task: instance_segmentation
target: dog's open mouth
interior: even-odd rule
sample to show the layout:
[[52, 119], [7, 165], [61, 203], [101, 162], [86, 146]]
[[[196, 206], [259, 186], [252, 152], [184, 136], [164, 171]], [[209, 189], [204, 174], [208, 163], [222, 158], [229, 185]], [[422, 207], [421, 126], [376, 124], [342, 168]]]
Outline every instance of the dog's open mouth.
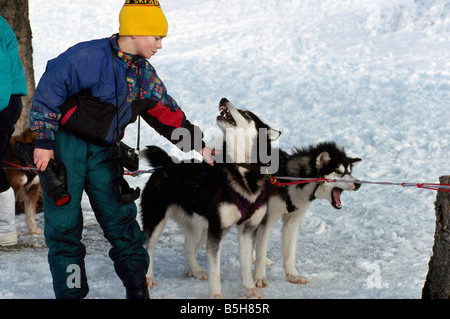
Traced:
[[218, 120], [222, 120], [226, 121], [230, 124], [234, 126], [236, 126], [236, 123], [229, 110], [226, 106], [222, 105], [219, 108], [219, 110], [220, 116], [218, 116]]
[[343, 190], [339, 188], [333, 188], [332, 191], [331, 195], [332, 205], [335, 209], [340, 209], [342, 208], [342, 204], [340, 199], [341, 195], [341, 194]]

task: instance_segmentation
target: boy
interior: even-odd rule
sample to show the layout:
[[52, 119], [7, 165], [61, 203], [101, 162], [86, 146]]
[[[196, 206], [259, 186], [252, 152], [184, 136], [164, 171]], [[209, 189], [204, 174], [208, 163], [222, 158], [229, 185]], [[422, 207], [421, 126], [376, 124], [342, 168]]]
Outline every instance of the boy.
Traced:
[[[57, 298], [83, 298], [89, 293], [84, 264], [85, 246], [80, 242], [83, 224], [80, 204], [83, 188], [87, 194], [96, 217], [112, 247], [109, 254], [114, 263], [115, 270], [125, 286], [127, 298], [149, 298], [145, 277], [148, 264], [148, 255], [143, 247], [144, 237], [136, 220], [137, 209], [134, 202], [123, 203], [118, 197], [114, 188], [120, 178], [120, 169], [113, 155], [113, 146], [123, 135], [126, 125], [135, 120], [138, 113], [142, 118], [162, 135], [170, 139], [173, 131], [181, 127], [194, 135], [201, 135], [199, 128], [191, 124], [175, 101], [167, 93], [165, 87], [148, 61], [161, 47], [161, 42], [167, 33], [168, 25], [158, 1], [139, 1], [127, 0], [119, 14], [120, 32], [108, 38], [79, 43], [48, 63], [47, 68], [37, 87], [30, 117], [30, 127], [38, 133], [34, 155], [34, 162], [39, 170], [45, 171], [50, 158], [54, 157], [65, 164], [67, 172], [68, 191], [73, 199], [66, 205], [58, 207], [44, 195], [45, 238], [49, 251], [48, 258], [53, 279], [53, 287]], [[63, 124], [72, 119], [74, 114], [83, 107], [88, 110], [88, 117], [107, 118], [102, 113], [111, 106], [112, 121], [94, 121], [95, 127], [87, 127], [83, 120], [74, 121], [80, 130], [89, 130], [82, 135], [76, 129], [68, 131]], [[87, 105], [76, 105], [62, 115], [61, 107], [71, 96], [79, 96], [79, 101], [88, 101]], [[191, 148], [200, 152], [212, 166], [211, 149], [194, 141]], [[100, 130], [104, 132], [102, 143], [90, 141], [89, 135], [97, 134]], [[89, 107], [93, 100], [104, 103], [104, 107]], [[70, 283], [69, 277], [78, 273], [81, 278]]]

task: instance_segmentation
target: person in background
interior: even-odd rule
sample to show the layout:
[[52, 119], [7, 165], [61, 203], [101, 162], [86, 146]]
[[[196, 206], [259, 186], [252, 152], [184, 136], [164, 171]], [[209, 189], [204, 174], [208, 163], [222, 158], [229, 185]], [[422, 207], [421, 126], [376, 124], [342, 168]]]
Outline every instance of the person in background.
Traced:
[[27, 87], [26, 78], [23, 66], [19, 56], [18, 47], [18, 43], [14, 33], [4, 18], [0, 15], [0, 246], [4, 246], [17, 244], [17, 234], [15, 224], [15, 201], [14, 192], [10, 186], [9, 182], [3, 168], [7, 149], [12, 135], [14, 131], [14, 126], [21, 114], [23, 106], [22, 105], [21, 96], [27, 96]]
[[[170, 96], [154, 68], [148, 61], [162, 46], [161, 42], [167, 34], [168, 24], [158, 1], [139, 1], [127, 0], [119, 15], [119, 33], [107, 38], [79, 43], [49, 62], [35, 92], [30, 117], [30, 126], [37, 134], [34, 156], [34, 162], [41, 171], [45, 170], [51, 158], [55, 158], [66, 166], [68, 190], [72, 199], [67, 205], [57, 206], [44, 194], [45, 239], [49, 250], [48, 259], [53, 280], [53, 287], [56, 298], [85, 298], [89, 291], [84, 262], [86, 250], [81, 240], [83, 224], [81, 205], [83, 189], [88, 196], [92, 208], [105, 236], [112, 245], [109, 255], [113, 261], [115, 270], [126, 289], [126, 298], [149, 299], [146, 277], [149, 259], [143, 245], [145, 237], [136, 219], [137, 209], [134, 201], [125, 202], [117, 195], [118, 181], [121, 177], [121, 169], [114, 157], [114, 144], [123, 137], [126, 126], [140, 115], [153, 129], [174, 143], [180, 142], [172, 137], [175, 130], [183, 129], [193, 136], [200, 136], [200, 141], [192, 141], [190, 149], [195, 149], [212, 165], [213, 150], [205, 146], [200, 129], [189, 122], [177, 102]], [[77, 102], [66, 108], [68, 101], [74, 96]]]

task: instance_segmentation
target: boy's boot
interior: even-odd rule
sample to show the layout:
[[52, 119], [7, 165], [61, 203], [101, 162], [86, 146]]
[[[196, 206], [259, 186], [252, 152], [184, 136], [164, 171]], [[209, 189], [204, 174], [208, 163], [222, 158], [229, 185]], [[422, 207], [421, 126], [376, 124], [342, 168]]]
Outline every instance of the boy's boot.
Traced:
[[146, 286], [138, 289], [133, 289], [127, 288], [126, 291], [126, 299], [150, 299], [149, 293], [148, 291], [148, 287], [145, 285]]
[[146, 280], [145, 271], [143, 270], [139, 270], [135, 271], [129, 271], [123, 275], [123, 282], [126, 289], [126, 299], [150, 299], [148, 288]]

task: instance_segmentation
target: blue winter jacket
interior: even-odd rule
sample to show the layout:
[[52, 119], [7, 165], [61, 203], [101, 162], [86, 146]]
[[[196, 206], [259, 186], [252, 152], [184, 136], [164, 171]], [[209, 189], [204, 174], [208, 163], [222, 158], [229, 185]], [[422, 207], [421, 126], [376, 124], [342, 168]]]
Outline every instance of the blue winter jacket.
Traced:
[[3, 17], [0, 16], [0, 111], [7, 107], [9, 103], [12, 94], [23, 95], [27, 95], [27, 86], [25, 74], [18, 52], [18, 43], [13, 31]]
[[[53, 149], [55, 145], [55, 133], [61, 123], [61, 107], [68, 98], [84, 90], [88, 90], [93, 96], [101, 101], [116, 105], [116, 82], [117, 78], [117, 93], [119, 104], [119, 130], [117, 130], [117, 115], [109, 126], [108, 133], [104, 142], [110, 145], [122, 138], [126, 126], [135, 120], [138, 113], [150, 125], [160, 133], [174, 143], [179, 141], [173, 139], [171, 134], [175, 129], [180, 127], [188, 129], [190, 133], [202, 136], [199, 128], [191, 124], [186, 118], [184, 113], [173, 98], [168, 95], [164, 85], [157, 75], [156, 71], [147, 60], [141, 57], [131, 55], [121, 51], [117, 43], [118, 35], [112, 37], [80, 43], [48, 62], [45, 72], [41, 78], [35, 92], [30, 115], [30, 128], [37, 132], [36, 148]], [[205, 144], [201, 142], [191, 146], [199, 151]], [[113, 58], [115, 59], [116, 71], [115, 77]]]

